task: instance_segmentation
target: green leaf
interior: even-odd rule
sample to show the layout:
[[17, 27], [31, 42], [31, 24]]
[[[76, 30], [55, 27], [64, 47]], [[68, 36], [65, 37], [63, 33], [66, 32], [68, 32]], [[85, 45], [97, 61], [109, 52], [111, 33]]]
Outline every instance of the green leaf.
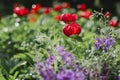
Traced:
[[[13, 74], [17, 68], [19, 68], [21, 65], [25, 65], [26, 64], [26, 61], [22, 61], [20, 62], [12, 68], [10, 70], [10, 74]], [[17, 73], [16, 72], [16, 74], [17, 74]], [[25, 63], [25, 64], [24, 64], [24, 63]]]
[[0, 76], [0, 80], [6, 80], [2, 75], [1, 73]]
[[25, 59], [26, 57], [27, 56], [23, 53], [19, 53], [19, 54], [13, 56], [12, 58], [15, 59]]

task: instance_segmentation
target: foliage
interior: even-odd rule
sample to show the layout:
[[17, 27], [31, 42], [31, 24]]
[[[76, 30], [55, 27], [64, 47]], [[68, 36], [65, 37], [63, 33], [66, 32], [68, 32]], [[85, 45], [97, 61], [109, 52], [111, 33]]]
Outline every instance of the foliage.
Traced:
[[[40, 80], [43, 79], [36, 73], [35, 64], [37, 62], [43, 62], [51, 55], [58, 57], [58, 53], [56, 51], [56, 47], [61, 46], [61, 45], [65, 47], [65, 49], [74, 55], [76, 59], [76, 62], [80, 63], [80, 64], [87, 69], [90, 73], [94, 72], [99, 74], [100, 77], [105, 75], [107, 76], [107, 80], [114, 80], [115, 78], [116, 77], [120, 75], [119, 71], [120, 69], [120, 49], [119, 51], [120, 44], [120, 40], [119, 42], [120, 36], [120, 31], [119, 24], [117, 27], [113, 27], [109, 25], [109, 22], [110, 18], [106, 17], [103, 13], [95, 11], [92, 14], [92, 16], [86, 19], [86, 18], [80, 16], [81, 12], [71, 8], [60, 10], [62, 11], [52, 11], [48, 14], [45, 14], [41, 12], [45, 9], [43, 8], [34, 14], [32, 13], [27, 16], [16, 16], [15, 14], [7, 16], [2, 18], [0, 22], [0, 80], [38, 80], [40, 77]], [[64, 26], [70, 23], [64, 23], [63, 21], [59, 21], [54, 18], [57, 15], [63, 13], [75, 13], [78, 15], [78, 19], [75, 21], [81, 26], [82, 30], [82, 31], [79, 35], [67, 36], [62, 32]], [[115, 39], [115, 44], [109, 47], [108, 51], [106, 53], [102, 48], [102, 46], [98, 51], [94, 45], [94, 43], [96, 40], [96, 36], [102, 39], [106, 36], [109, 36]], [[55, 65], [54, 69], [56, 70], [57, 73], [59, 67], [57, 64], [61, 63], [62, 65], [63, 61], [58, 59], [54, 65]], [[91, 80], [95, 80], [98, 79], [97, 75], [92, 75], [94, 76], [90, 76]], [[36, 20], [30, 20], [31, 18], [31, 14], [34, 19]], [[104, 67], [108, 69], [105, 69], [107, 72], [104, 72], [104, 68]], [[105, 74], [108, 72], [109, 74]]]

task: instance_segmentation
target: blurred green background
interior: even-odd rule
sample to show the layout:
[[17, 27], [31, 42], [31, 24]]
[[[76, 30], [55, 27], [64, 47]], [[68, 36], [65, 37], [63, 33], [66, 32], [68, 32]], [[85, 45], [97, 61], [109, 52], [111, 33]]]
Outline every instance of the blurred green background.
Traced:
[[53, 2], [69, 2], [70, 3], [72, 7], [76, 8], [77, 4], [79, 4], [83, 3], [87, 4], [88, 7], [96, 10], [100, 10], [100, 8], [104, 8], [104, 11], [110, 11], [113, 15], [117, 15], [118, 14], [118, 10], [116, 10], [117, 8], [118, 3], [120, 6], [120, 0], [0, 0], [0, 15], [1, 13], [4, 17], [4, 15], [12, 14], [13, 4], [17, 2], [24, 5], [25, 6], [30, 9], [32, 4], [37, 3], [39, 3], [43, 6], [52, 7]]

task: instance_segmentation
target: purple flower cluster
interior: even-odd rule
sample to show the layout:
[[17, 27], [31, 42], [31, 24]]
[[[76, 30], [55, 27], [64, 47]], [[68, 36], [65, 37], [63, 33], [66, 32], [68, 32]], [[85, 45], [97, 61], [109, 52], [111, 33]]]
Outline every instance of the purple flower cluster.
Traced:
[[79, 65], [73, 62], [75, 62], [75, 59], [72, 53], [68, 53], [64, 48], [63, 46], [59, 46], [58, 48], [57, 46], [57, 52], [58, 52], [60, 57], [61, 57], [63, 65], [61, 64], [59, 64], [63, 66], [61, 66], [57, 65], [58, 69], [59, 70], [55, 71], [54, 66], [54, 65], [57, 60], [56, 56], [52, 55], [49, 56], [46, 60], [47, 61], [44, 61], [40, 63], [41, 62], [36, 62], [36, 69], [39, 75], [45, 80], [83, 80], [85, 79], [85, 75], [81, 68], [80, 69], [81, 65]]
[[68, 53], [64, 48], [63, 46], [59, 46], [58, 48], [57, 46], [57, 51], [62, 58], [63, 62], [66, 66], [68, 66], [72, 65], [75, 60], [75, 59], [72, 53]]
[[66, 70], [64, 68], [60, 70], [57, 76], [57, 80], [84, 80], [85, 78], [85, 76], [83, 72], [81, 71], [73, 71], [72, 69]]
[[106, 53], [108, 51], [110, 47], [114, 45], [115, 41], [115, 39], [111, 38], [113, 37], [107, 36], [102, 39], [100, 38], [96, 38], [96, 40], [94, 44], [95, 47], [98, 51], [103, 45], [103, 49]]
[[43, 80], [57, 80], [57, 78], [55, 73], [52, 68], [48, 67], [45, 67], [41, 70], [39, 70], [40, 75], [45, 79]]
[[47, 65], [54, 64], [55, 60], [55, 56], [53, 55], [51, 55], [47, 58], [46, 63]]

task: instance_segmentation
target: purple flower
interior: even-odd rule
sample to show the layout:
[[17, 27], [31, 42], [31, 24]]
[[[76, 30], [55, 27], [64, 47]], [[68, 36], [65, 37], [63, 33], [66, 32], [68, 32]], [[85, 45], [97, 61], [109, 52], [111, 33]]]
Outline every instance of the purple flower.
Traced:
[[99, 80], [107, 80], [107, 76], [99, 76]]
[[98, 50], [99, 50], [103, 43], [102, 39], [98, 38], [96, 38], [96, 40], [94, 44], [95, 48]]
[[54, 73], [53, 69], [49, 68], [45, 68], [45, 69], [40, 70], [40, 74], [43, 78], [45, 80], [57, 80], [56, 74]]
[[45, 65], [43, 61], [43, 63], [38, 62], [37, 61], [35, 66], [39, 75], [41, 75], [44, 80], [57, 80], [56, 77], [56, 75], [53, 70], [52, 66], [48, 65]]
[[71, 69], [75, 71], [81, 70], [82, 67], [81, 64], [75, 63], [73, 65], [72, 63]]
[[70, 70], [61, 69], [63, 70], [59, 71], [59, 73], [57, 75], [57, 79], [60, 80], [75, 80], [74, 77], [74, 73], [75, 75], [74, 71]]
[[46, 63], [46, 64], [50, 65], [48, 64], [53, 64], [55, 61], [55, 56], [53, 55], [51, 55], [47, 58]]
[[104, 52], [107, 52], [109, 48], [110, 47], [104, 46], [103, 50], [104, 48]]
[[35, 65], [35, 69], [36, 68], [38, 74], [41, 74], [39, 73], [42, 68], [43, 68], [43, 64], [37, 61]]
[[111, 46], [113, 46], [115, 42], [115, 41], [116, 40], [111, 37], [107, 37], [109, 36], [106, 37], [103, 39], [104, 43], [104, 51], [107, 52]]
[[58, 46], [57, 48], [57, 52], [60, 54], [65, 65], [68, 66], [71, 64], [72, 64], [73, 60], [74, 62], [74, 57], [72, 53], [70, 53], [66, 52], [63, 46]]
[[36, 69], [39, 69], [41, 67], [41, 63], [37, 61], [35, 65]]
[[57, 51], [61, 56], [67, 53], [64, 48], [63, 46], [58, 46], [57, 49]]
[[103, 38], [105, 39], [96, 38], [96, 40], [94, 44], [94, 45], [97, 51], [98, 49], [99, 51], [100, 47], [104, 46], [103, 47], [103, 49], [106, 53], [108, 51], [110, 47], [114, 45], [115, 41], [115, 39], [111, 38], [113, 37], [107, 36], [105, 37]]
[[72, 64], [74, 60], [74, 57], [72, 53], [69, 53], [64, 55], [63, 54], [62, 59], [63, 61], [66, 66], [68, 66]]
[[94, 45], [97, 51], [98, 50], [99, 50], [101, 46], [101, 44], [97, 42], [95, 42]]
[[57, 75], [57, 79], [60, 80], [84, 80], [85, 78], [85, 76], [83, 72], [81, 71], [74, 72], [74, 71], [70, 69], [71, 70], [65, 70], [64, 68], [60, 70]]
[[103, 44], [103, 40], [99, 38], [96, 38], [96, 42], [100, 43], [98, 44]]
[[84, 80], [85, 78], [85, 76], [83, 72], [81, 71], [79, 71], [75, 73], [75, 80]]
[[120, 80], [120, 76], [118, 76], [118, 80]]
[[[57, 50], [60, 55], [60, 58], [61, 56], [63, 62], [62, 66], [63, 67], [59, 70], [54, 71], [54, 69], [56, 69], [54, 65], [53, 65], [56, 59], [54, 55], [50, 55], [47, 59], [47, 60], [40, 63], [41, 62], [36, 62], [36, 66], [35, 64], [38, 74], [39, 72], [39, 74], [43, 79], [44, 80], [84, 80], [85, 76], [83, 73], [82, 68], [81, 70], [81, 65], [77, 64], [75, 64], [75, 58], [73, 54], [71, 53], [69, 53], [63, 49], [65, 48], [61, 46], [59, 46]], [[57, 70], [61, 65], [61, 63], [59, 67], [59, 65], [57, 65]]]

